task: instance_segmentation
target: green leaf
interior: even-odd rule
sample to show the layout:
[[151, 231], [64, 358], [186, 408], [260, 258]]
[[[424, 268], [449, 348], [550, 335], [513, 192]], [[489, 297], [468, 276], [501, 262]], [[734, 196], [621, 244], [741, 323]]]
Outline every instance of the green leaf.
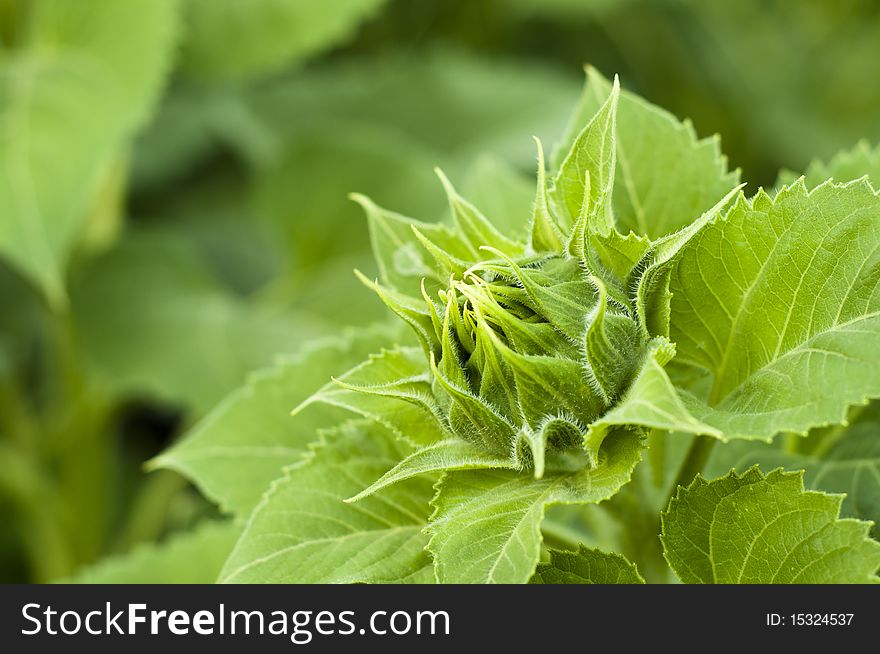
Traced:
[[[811, 188], [817, 186], [830, 179], [840, 182], [855, 180], [867, 175], [870, 182], [875, 189], [880, 188], [880, 144], [872, 148], [868, 142], [863, 140], [856, 144], [853, 148], [839, 152], [827, 162], [816, 159], [811, 162], [805, 173], [805, 184]], [[797, 174], [783, 171], [780, 175], [780, 183], [793, 184], [797, 179]]]
[[424, 278], [444, 284], [449, 280], [445, 273], [438, 273], [437, 266], [425, 244], [416, 234], [416, 230], [437, 247], [449, 253], [452, 258], [463, 260], [476, 256], [476, 249], [468, 246], [457, 239], [451, 227], [441, 223], [435, 224], [425, 223], [382, 209], [368, 198], [360, 194], [354, 194], [350, 197], [363, 207], [367, 217], [373, 254], [378, 265], [382, 281], [393, 289], [414, 294]]
[[596, 460], [603, 441], [615, 427], [631, 425], [674, 432], [711, 435], [720, 438], [724, 437], [720, 431], [695, 419], [685, 406], [679, 393], [668, 378], [663, 366], [672, 354], [670, 345], [654, 346], [646, 357], [635, 379], [621, 400], [609, 411], [590, 426], [583, 443], [591, 460]]
[[[629, 281], [636, 286], [636, 310], [647, 336], [659, 336], [668, 337], [670, 333], [671, 309], [672, 295], [670, 291], [671, 268], [670, 263], [700, 230], [718, 217], [733, 198], [738, 195], [744, 184], [730, 191], [713, 206], [691, 223], [679, 231], [664, 237], [651, 244], [647, 256], [639, 263], [644, 265], [640, 278]], [[634, 275], [643, 266], [638, 264], [633, 270]]]
[[331, 375], [351, 367], [387, 341], [388, 328], [377, 327], [349, 332], [344, 337], [314, 342], [303, 347], [297, 355], [286, 358], [273, 367], [253, 374], [244, 386], [230, 395], [188, 433], [184, 439], [154, 460], [151, 465], [175, 469], [194, 481], [205, 495], [220, 504], [221, 508], [244, 518], [256, 504], [271, 482], [280, 476], [284, 467], [300, 459], [308, 445], [317, 439], [319, 428], [334, 426], [346, 413], [330, 406], [316, 407], [296, 417], [289, 415], [294, 407], [324, 385]]
[[559, 254], [564, 253], [566, 237], [556, 220], [550, 207], [546, 177], [546, 167], [543, 146], [540, 140], [535, 137], [538, 152], [537, 163], [537, 179], [530, 228], [529, 248], [536, 252], [546, 251]]
[[[428, 224], [446, 212], [446, 202], [431, 168], [439, 164], [452, 179], [466, 179], [465, 173], [481, 153], [490, 152], [513, 166], [531, 169], [535, 147], [522, 135], [535, 134], [549, 140], [558, 130], [578, 92], [571, 80], [547, 68], [526, 63], [489, 62], [445, 48], [441, 51], [341, 58], [305, 70], [290, 79], [253, 89], [247, 96], [247, 104], [259, 124], [264, 125], [278, 152], [256, 179], [259, 211], [277, 231], [277, 242], [288, 250], [298, 269], [312, 266], [322, 278], [328, 261], [342, 254], [363, 253], [367, 229], [362, 210], [346, 198], [354, 190], [404, 215], [419, 217]], [[480, 203], [482, 198], [468, 196], [500, 230], [507, 222]], [[366, 270], [366, 258], [348, 265]], [[418, 278], [408, 292], [418, 295]]]
[[606, 233], [614, 227], [610, 198], [614, 185], [616, 154], [616, 118], [619, 94], [617, 80], [605, 98], [604, 102], [574, 140], [568, 153], [560, 164], [548, 196], [557, 208], [558, 214], [569, 229], [582, 219], [594, 227], [591, 231]]
[[696, 418], [722, 431], [727, 438], [769, 438], [781, 430], [804, 433], [812, 427], [843, 422], [848, 407], [880, 395], [880, 378], [876, 373], [880, 350], [880, 199], [865, 181], [843, 185], [825, 184], [809, 193], [802, 183], [782, 190], [774, 200], [762, 192], [750, 201], [741, 196], [727, 214], [708, 223], [674, 256], [670, 284], [672, 293], [670, 338], [677, 344], [677, 361], [710, 371], [714, 379], [706, 401], [685, 395], [685, 403]]
[[346, 501], [356, 502], [388, 486], [422, 474], [443, 471], [493, 468], [514, 469], [518, 467], [517, 463], [510, 457], [493, 456], [483, 448], [459, 439], [453, 438], [437, 442], [419, 449], [405, 458], [371, 485]]
[[148, 114], [169, 63], [176, 26], [175, 2], [171, 0], [94, 0], [87, 3], [58, 0], [32, 0], [21, 5], [21, 20], [13, 27], [16, 46], [0, 48], [0, 219], [0, 252], [41, 287], [55, 305], [65, 303], [64, 273], [68, 257], [84, 224], [100, 180], [108, 171], [112, 156]]
[[754, 467], [741, 476], [732, 471], [725, 477], [709, 482], [698, 476], [688, 488], [681, 487], [662, 516], [662, 540], [666, 558], [684, 583], [877, 583], [875, 573], [880, 565], [880, 544], [867, 536], [870, 523], [838, 518], [842, 496], [804, 490], [802, 473], [786, 473], [779, 469], [765, 476]]
[[[305, 2], [301, 0], [186, 0], [184, 7], [187, 27], [182, 56], [182, 68], [187, 73], [200, 78], [238, 80], [263, 76], [277, 72], [287, 65], [300, 62], [349, 38], [361, 22], [377, 13], [385, 0], [337, 0], [332, 3]], [[229, 45], [235, 43], [235, 56], [230, 56]]]
[[78, 267], [71, 280], [71, 302], [82, 349], [97, 377], [116, 392], [145, 396], [181, 405], [198, 418], [209, 410], [225, 395], [241, 385], [250, 371], [271, 364], [276, 355], [298, 349], [301, 342], [315, 338], [327, 328], [325, 324], [306, 315], [260, 305], [237, 296], [224, 287], [193, 244], [178, 227], [132, 229], [114, 248]]
[[836, 493], [847, 493], [841, 508], [841, 515], [874, 522], [873, 535], [880, 535], [880, 402], [874, 401], [867, 408], [857, 407], [854, 411], [862, 410], [848, 426], [837, 426], [811, 432], [804, 444], [818, 440], [818, 448], [806, 453], [791, 452], [781, 448], [786, 439], [779, 436], [773, 444], [742, 442], [732, 442], [716, 449], [706, 471], [717, 474], [730, 469], [745, 470], [754, 465], [767, 469], [782, 467], [788, 470], [805, 470], [804, 482], [807, 489]]
[[323, 439], [303, 461], [288, 468], [284, 476], [276, 481], [254, 513], [221, 574], [221, 583], [369, 583], [426, 582], [425, 568], [430, 566], [424, 531], [432, 483], [424, 479], [413, 479], [384, 490], [355, 504], [347, 504], [342, 500], [356, 494], [407, 453], [388, 431], [374, 423], [350, 423], [325, 433]]
[[550, 563], [542, 563], [538, 565], [535, 573], [529, 583], [534, 584], [644, 584], [645, 580], [640, 575], [635, 565], [619, 554], [605, 552], [580, 545], [577, 552], [550, 550]]
[[623, 237], [618, 231], [613, 231], [607, 234], [591, 234], [588, 244], [596, 254], [603, 266], [619, 280], [624, 281], [628, 280], [636, 267], [650, 249], [651, 245], [650, 239], [632, 232]]
[[140, 545], [127, 554], [113, 556], [79, 572], [64, 583], [101, 584], [207, 584], [215, 582], [225, 561], [233, 547], [241, 531], [241, 526], [232, 522], [205, 522], [190, 531], [175, 535], [162, 543]]
[[526, 242], [528, 238], [529, 224], [535, 191], [534, 182], [530, 177], [522, 173], [505, 160], [496, 156], [483, 153], [477, 157], [465, 176], [464, 196], [470, 200], [493, 224], [501, 233], [509, 236], [516, 242]]
[[540, 530], [546, 507], [555, 504], [597, 503], [610, 497], [628, 481], [641, 456], [642, 446], [639, 435], [632, 432], [621, 432], [608, 439], [597, 468], [584, 467], [581, 459], [577, 469], [549, 471], [540, 479], [534, 479], [531, 475], [501, 470], [463, 471], [444, 474], [433, 502], [435, 509], [428, 530], [431, 536], [429, 548], [434, 556], [437, 578], [442, 583], [525, 583], [531, 578], [539, 559], [542, 538]]
[[480, 248], [485, 246], [498, 248], [512, 256], [522, 254], [524, 250], [524, 245], [512, 240], [498, 230], [474, 205], [459, 194], [446, 176], [439, 168], [435, 168], [435, 172], [439, 178], [446, 193], [453, 222], [456, 227], [457, 232], [465, 243], [469, 243], [473, 252], [478, 252]]
[[616, 401], [621, 391], [628, 386], [639, 364], [639, 353], [644, 349], [637, 323], [628, 317], [608, 310], [606, 286], [595, 276], [593, 282], [599, 293], [598, 303], [590, 316], [585, 336], [584, 352], [597, 388], [606, 404], [610, 405]]
[[414, 445], [433, 443], [444, 437], [447, 432], [431, 394], [431, 379], [421, 349], [409, 347], [384, 350], [378, 354], [370, 354], [369, 359], [330, 381], [301, 402], [294, 410], [295, 415], [313, 405], [319, 403], [347, 410], [364, 417], [381, 423], [400, 437]]
[[[616, 128], [617, 153], [613, 207], [618, 230], [624, 233], [630, 231], [655, 239], [681, 229], [710, 208], [739, 181], [739, 171], [728, 172], [726, 158], [721, 154], [718, 138], [698, 139], [690, 122], [680, 122], [675, 116], [631, 93], [624, 91], [620, 95]], [[575, 131], [599, 110], [612, 88], [612, 84], [591, 67], [587, 67], [586, 84], [579, 104], [553, 158], [560, 163], [562, 150], [574, 141]]]
[[545, 418], [561, 414], [572, 416], [584, 424], [589, 424], [600, 410], [602, 400], [587, 379], [579, 362], [567, 358], [520, 354], [497, 341], [496, 346], [512, 371], [516, 384], [519, 405], [523, 417], [532, 429], [538, 429]]

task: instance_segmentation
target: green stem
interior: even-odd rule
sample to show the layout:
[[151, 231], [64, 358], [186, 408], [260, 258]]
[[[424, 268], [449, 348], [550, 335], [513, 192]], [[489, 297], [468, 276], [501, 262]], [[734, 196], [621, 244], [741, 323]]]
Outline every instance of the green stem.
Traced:
[[34, 464], [30, 456], [23, 454], [15, 448], [0, 444], [0, 468], [4, 471], [0, 478], [0, 491], [9, 496], [20, 513], [23, 545], [31, 567], [35, 582], [47, 582], [68, 575], [72, 569], [72, 555], [67, 537], [62, 526], [57, 490]]
[[176, 472], [161, 470], [151, 475], [142, 485], [128, 512], [128, 519], [113, 543], [112, 552], [126, 552], [139, 543], [157, 540], [166, 524], [170, 504], [187, 486], [186, 480]]
[[36, 452], [38, 443], [37, 434], [38, 428], [34, 417], [28, 407], [19, 385], [10, 373], [0, 377], [0, 439], [7, 439], [15, 442], [18, 446], [27, 451]]
[[858, 421], [862, 413], [867, 409], [868, 404], [856, 406], [851, 408], [847, 416], [847, 423], [832, 426], [819, 433], [818, 437], [810, 438], [799, 437], [800, 441], [805, 441], [800, 449], [801, 452], [817, 458], [822, 458], [836, 445], [845, 434], [847, 430], [850, 426]]
[[[637, 495], [629, 498], [633, 503], [628, 506], [617, 507], [626, 511], [617, 515], [624, 530], [624, 554], [637, 563], [642, 574], [649, 583], [669, 583], [674, 577], [665, 560], [659, 538], [661, 527], [660, 514], [653, 508], [649, 513], [645, 512], [649, 502], [647, 497], [639, 496], [637, 491]], [[678, 490], [678, 486], [688, 486], [698, 473], [702, 472], [710, 457], [717, 440], [709, 436], [698, 436], [692, 442], [669, 492], [669, 496], [661, 508], [665, 509]], [[645, 534], [651, 534], [651, 538], [645, 538]]]
[[94, 560], [104, 546], [114, 500], [111, 481], [114, 468], [112, 441], [112, 402], [93, 382], [85, 372], [75, 323], [69, 310], [56, 311], [51, 316], [47, 359], [43, 375], [48, 381], [45, 389], [42, 428], [43, 453], [42, 468], [52, 471], [56, 517], [65, 535], [73, 566]]
[[695, 438], [688, 451], [670, 491], [670, 501], [677, 491], [679, 486], [686, 486], [690, 484], [699, 472], [701, 473], [709, 459], [717, 441], [714, 437], [702, 435]]
[[571, 550], [576, 551], [581, 544], [586, 544], [585, 535], [570, 527], [547, 519], [545, 519], [541, 526], [542, 531], [549, 545]]

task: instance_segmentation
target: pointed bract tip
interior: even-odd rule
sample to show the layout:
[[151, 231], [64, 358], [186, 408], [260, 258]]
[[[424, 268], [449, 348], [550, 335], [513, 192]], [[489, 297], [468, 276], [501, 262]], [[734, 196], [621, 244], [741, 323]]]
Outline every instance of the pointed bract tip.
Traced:
[[430, 246], [434, 245], [414, 224], [410, 224], [411, 230], [416, 237], [423, 246], [430, 252]]
[[376, 207], [375, 203], [367, 196], [361, 193], [357, 192], [350, 192], [347, 196], [349, 200], [350, 200], [358, 204], [366, 210], [369, 210]]
[[142, 464], [142, 468], [144, 472], [154, 472], [167, 465], [166, 458], [164, 454], [153, 457]]
[[539, 158], [543, 158], [543, 144], [540, 138], [536, 135], [532, 135], [532, 138], [536, 146]]
[[450, 201], [459, 196], [451, 182], [442, 169], [438, 167], [434, 167], [434, 172], [441, 182]]
[[600, 72], [593, 64], [588, 63], [583, 65], [583, 71], [585, 75], [589, 78], [596, 77], [603, 77]]
[[542, 142], [539, 137], [533, 135], [533, 139], [536, 145], [538, 167], [539, 175], [543, 175], [545, 170], [545, 156]]
[[354, 269], [354, 273], [358, 280], [366, 286], [370, 288], [377, 288], [379, 283], [378, 279], [370, 279], [358, 269]]
[[304, 400], [290, 411], [289, 416], [294, 417], [300, 413], [307, 407], [315, 402], [313, 398], [314, 396], [309, 397]]

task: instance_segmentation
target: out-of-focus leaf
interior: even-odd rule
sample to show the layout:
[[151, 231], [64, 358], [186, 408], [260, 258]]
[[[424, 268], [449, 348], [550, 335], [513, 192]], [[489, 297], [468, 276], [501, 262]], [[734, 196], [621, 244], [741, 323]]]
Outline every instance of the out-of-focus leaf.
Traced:
[[37, 293], [17, 272], [0, 262], [0, 378], [4, 378], [13, 372], [17, 366], [29, 360], [33, 355], [38, 344], [44, 318], [44, 311]]
[[152, 189], [182, 176], [196, 164], [209, 156], [217, 140], [212, 120], [215, 114], [218, 94], [210, 95], [205, 91], [199, 92], [193, 89], [172, 87], [164, 97], [153, 118], [136, 140], [132, 155], [131, 182], [135, 190]]
[[[804, 174], [806, 186], [812, 188], [830, 179], [840, 182], [851, 181], [867, 175], [870, 182], [875, 189], [880, 189], [880, 144], [872, 148], [868, 142], [863, 140], [850, 149], [841, 151], [836, 154], [827, 162], [816, 159], [812, 161]], [[799, 176], [795, 173], [787, 170], [780, 173], [779, 184], [792, 184]]]
[[[401, 201], [420, 210], [419, 215], [438, 215], [442, 206], [442, 197], [432, 171], [435, 158], [417, 144], [407, 143], [395, 132], [363, 126], [345, 125], [329, 131], [318, 129], [312, 134], [302, 134], [292, 140], [282, 159], [257, 178], [257, 208], [276, 231], [291, 254], [291, 264], [298, 272], [315, 268], [317, 274], [329, 257], [367, 250], [368, 241], [367, 225], [360, 209], [347, 196], [352, 191], [367, 192], [378, 201], [383, 197]], [[357, 293], [355, 279], [350, 276], [352, 294]]]
[[[257, 115], [280, 134], [298, 135], [312, 134], [323, 128], [342, 124], [378, 127], [398, 131], [404, 140], [444, 155], [444, 160], [436, 161], [447, 173], [447, 155], [459, 155], [469, 165], [476, 153], [489, 152], [517, 165], [524, 164], [530, 171], [534, 169], [535, 148], [529, 134], [535, 134], [546, 142], [553, 142], [577, 97], [577, 80], [562, 76], [551, 68], [522, 62], [486, 61], [452, 50], [436, 50], [425, 54], [390, 54], [323, 66], [290, 78], [288, 82], [255, 90], [250, 97]], [[369, 193], [380, 204], [412, 215], [411, 207], [394, 205]], [[388, 150], [399, 146], [389, 143]]]
[[318, 0], [186, 0], [184, 5], [187, 29], [181, 64], [184, 71], [193, 76], [210, 79], [243, 79], [259, 77], [276, 72], [289, 64], [294, 64], [346, 40], [362, 21], [377, 13], [385, 0], [336, 0], [329, 2]]
[[499, 157], [487, 154], [483, 154], [477, 158], [466, 175], [463, 195], [471, 202], [487, 217], [500, 232], [522, 242], [527, 241], [529, 224], [535, 195], [535, 184], [531, 168], [528, 174], [523, 173]]
[[248, 371], [267, 364], [279, 353], [296, 351], [303, 341], [320, 333], [321, 325], [308, 317], [262, 307], [230, 293], [219, 284], [193, 247], [171, 230], [143, 230], [132, 232], [113, 251], [86, 264], [71, 282], [71, 297], [83, 349], [98, 375], [118, 391], [151, 395], [173, 403], [187, 404], [197, 415], [206, 412], [218, 399], [242, 383]]
[[561, 19], [570, 18], [582, 18], [613, 9], [633, 0], [512, 0], [508, 3], [514, 10], [529, 16]]
[[[142, 197], [131, 211], [137, 215], [143, 214], [170, 238], [181, 241], [203, 260], [221, 283], [241, 294], [253, 293], [269, 284], [286, 269], [288, 252], [272, 238], [272, 233], [256, 213], [252, 200], [252, 185], [246, 174], [238, 170], [218, 170], [188, 182], [182, 187], [176, 187]], [[286, 300], [298, 299], [297, 294], [289, 293]]]
[[829, 157], [839, 148], [865, 137], [873, 142], [880, 137], [876, 111], [880, 97], [880, 86], [861, 82], [877, 78], [880, 68], [880, 6], [872, 0], [843, 0], [837, 3], [805, 2], [798, 0], [715, 2], [696, 0], [518, 0], [508, 3], [487, 21], [502, 22], [527, 44], [541, 43], [543, 55], [575, 66], [586, 62], [621, 75], [624, 85], [678, 115], [690, 117], [705, 133], [723, 133], [727, 152], [733, 162], [747, 170], [749, 179], [769, 186], [782, 165], [802, 170], [813, 156]]
[[[478, 153], [488, 152], [528, 171], [534, 168], [534, 143], [528, 136], [534, 132], [552, 142], [576, 94], [575, 84], [540, 67], [482, 62], [458, 53], [443, 51], [428, 55], [376, 57], [353, 63], [324, 66], [251, 94], [248, 100], [257, 121], [283, 144], [258, 182], [259, 208], [289, 246], [295, 270], [307, 269], [342, 253], [364, 252], [368, 229], [361, 210], [346, 198], [352, 190], [370, 196], [379, 206], [391, 206], [401, 213], [429, 220], [447, 211], [447, 203], [431, 169], [440, 165], [452, 179], [462, 178]], [[367, 255], [360, 266], [371, 269]]]
[[176, 23], [175, 0], [94, 0], [88, 3], [59, 0], [31, 0], [17, 3], [13, 45], [0, 48], [0, 182], [0, 252], [40, 285], [55, 304], [65, 302], [64, 269], [70, 252], [83, 225], [91, 199], [111, 155], [146, 117], [168, 66]]
[[207, 522], [196, 527], [191, 531], [175, 535], [161, 544], [140, 545], [129, 553], [112, 557], [81, 571], [65, 582], [88, 584], [203, 584], [214, 583], [241, 530], [241, 525], [231, 522]]

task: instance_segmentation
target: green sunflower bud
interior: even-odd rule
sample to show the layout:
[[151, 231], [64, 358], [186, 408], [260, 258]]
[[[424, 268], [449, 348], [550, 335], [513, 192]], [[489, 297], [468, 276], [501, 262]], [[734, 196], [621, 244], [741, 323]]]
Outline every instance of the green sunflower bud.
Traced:
[[[425, 348], [432, 376], [432, 393], [450, 434], [477, 445], [496, 455], [506, 455], [542, 473], [546, 453], [580, 447], [588, 426], [610, 408], [631, 383], [650, 344], [629, 307], [610, 301], [605, 283], [590, 271], [584, 259], [561, 253], [524, 254], [526, 248], [513, 243], [513, 256], [494, 246], [480, 245], [477, 251], [486, 257], [449, 270], [453, 256], [423, 235], [420, 240], [438, 267], [449, 273], [448, 283], [431, 297], [422, 281], [422, 310], [374, 283], [382, 299], [414, 328]], [[487, 234], [489, 223], [470, 205], [452, 195], [469, 217], [468, 228], [474, 234]], [[468, 240], [463, 229], [460, 238]]]
[[[549, 189], [545, 177], [543, 152], [538, 142], [538, 182], [531, 222], [520, 234], [505, 234], [457, 192], [443, 173], [437, 171], [448, 196], [452, 225], [423, 224], [384, 210], [359, 195], [354, 198], [365, 207], [383, 280], [382, 284], [364, 279], [396, 315], [412, 328], [422, 346], [430, 392], [430, 414], [444, 434], [541, 476], [547, 464], [577, 453], [583, 465], [596, 464], [599, 442], [584, 450], [590, 426], [612, 409], [632, 384], [649, 355], [662, 365], [672, 357], [672, 346], [661, 337], [652, 336], [640, 320], [628, 277], [647, 253], [648, 244], [633, 235], [625, 237], [609, 227], [608, 189], [613, 177], [614, 155], [602, 149], [595, 158], [601, 168], [584, 168], [578, 157], [568, 157]], [[594, 130], [613, 128], [617, 87], [594, 121]], [[587, 128], [581, 138], [589, 147], [602, 142]], [[376, 387], [347, 387], [366, 393], [377, 393]], [[580, 195], [580, 205], [573, 201], [568, 188]]]
[[[619, 90], [615, 81], [606, 101], [582, 130], [548, 182], [542, 149], [538, 142], [537, 188], [529, 221], [503, 231], [456, 191], [443, 172], [437, 171], [448, 197], [451, 222], [423, 223], [382, 209], [363, 196], [352, 196], [365, 208], [382, 282], [361, 278], [414, 332], [422, 349], [402, 348], [382, 353], [338, 380], [341, 389], [319, 393], [317, 398], [381, 421], [417, 450], [357, 498], [362, 497], [388, 484], [428, 471], [479, 468], [505, 468], [531, 472], [536, 478], [607, 467], [615, 449], [604, 441], [639, 439], [649, 428], [681, 427], [696, 433], [716, 433], [689, 413], [662, 370], [674, 355], [674, 345], [666, 338], [669, 295], [663, 283], [669, 258], [690, 236], [684, 231], [653, 242], [642, 236], [617, 232], [611, 200], [616, 166], [614, 133]], [[709, 220], [729, 200], [729, 195], [699, 221]], [[385, 409], [390, 398], [401, 402], [399, 413]], [[518, 225], [508, 215], [497, 224]]]

